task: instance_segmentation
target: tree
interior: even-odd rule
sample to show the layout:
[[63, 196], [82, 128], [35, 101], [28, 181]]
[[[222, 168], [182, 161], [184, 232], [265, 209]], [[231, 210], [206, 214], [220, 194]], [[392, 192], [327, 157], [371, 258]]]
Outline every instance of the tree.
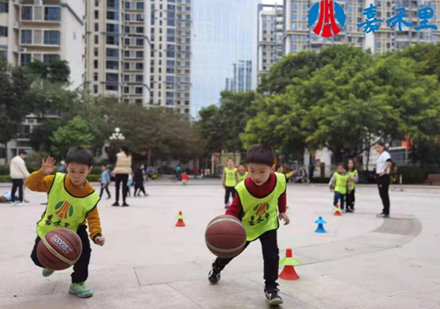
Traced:
[[50, 152], [52, 143], [51, 139], [53, 132], [56, 132], [58, 128], [62, 127], [66, 123], [61, 119], [47, 119], [41, 123], [41, 124], [34, 128], [30, 138], [30, 143], [32, 147], [35, 151], [41, 151]]
[[38, 60], [35, 60], [29, 63], [27, 66], [31, 73], [35, 75], [42, 80], [46, 80], [54, 84], [60, 84], [65, 85], [69, 83], [69, 77], [71, 72], [68, 61], [64, 60], [56, 59], [52, 59], [48, 65]]
[[94, 138], [91, 132], [90, 128], [87, 122], [79, 116], [77, 116], [70, 120], [66, 126], [60, 127], [53, 134], [50, 140], [51, 140], [52, 144], [51, 148], [53, 153], [60, 158], [64, 157], [68, 150], [73, 147], [91, 148]]
[[221, 116], [220, 110], [219, 106], [211, 105], [201, 109], [199, 113], [200, 119], [196, 125], [197, 130], [199, 131], [205, 146], [208, 152], [212, 153], [221, 151], [225, 143], [225, 138], [223, 132], [225, 127], [224, 120]]
[[13, 67], [9, 66], [4, 58], [0, 56], [0, 117], [1, 121], [0, 140], [0, 144], [7, 146], [7, 142], [15, 137], [19, 131], [19, 128], [26, 116], [32, 109], [33, 103], [28, 93], [33, 81], [31, 77], [27, 75], [24, 69], [20, 67]]

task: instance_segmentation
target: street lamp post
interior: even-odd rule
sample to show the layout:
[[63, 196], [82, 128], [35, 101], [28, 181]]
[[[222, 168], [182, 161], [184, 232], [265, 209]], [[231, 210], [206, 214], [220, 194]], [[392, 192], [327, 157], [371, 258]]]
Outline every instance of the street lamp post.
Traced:
[[119, 148], [119, 143], [125, 139], [124, 135], [121, 133], [119, 128], [115, 128], [115, 130], [109, 138], [111, 143], [113, 140], [115, 143], [116, 149], [115, 153], [117, 153], [118, 152], [120, 147]]

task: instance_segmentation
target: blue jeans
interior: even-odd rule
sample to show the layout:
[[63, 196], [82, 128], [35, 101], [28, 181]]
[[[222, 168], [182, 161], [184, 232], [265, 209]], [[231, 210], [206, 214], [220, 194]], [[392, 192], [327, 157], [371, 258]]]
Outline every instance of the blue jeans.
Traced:
[[333, 201], [334, 206], [338, 205], [338, 201], [340, 200], [340, 204], [339, 205], [341, 210], [344, 209], [345, 199], [345, 194], [342, 194], [336, 191], [334, 193], [334, 203]]

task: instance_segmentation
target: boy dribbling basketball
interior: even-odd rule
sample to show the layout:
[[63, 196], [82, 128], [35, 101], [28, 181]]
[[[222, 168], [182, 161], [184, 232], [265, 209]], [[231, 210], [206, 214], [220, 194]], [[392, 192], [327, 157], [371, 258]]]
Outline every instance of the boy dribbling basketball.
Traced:
[[[279, 251], [277, 241], [277, 230], [279, 226], [279, 219], [285, 220], [285, 226], [291, 222], [286, 212], [286, 177], [282, 174], [275, 173], [274, 156], [272, 148], [264, 145], [254, 145], [247, 150], [246, 160], [248, 165], [249, 177], [235, 187], [237, 193], [230, 207], [226, 212], [227, 215], [231, 215], [241, 219], [246, 231], [247, 237], [247, 241], [243, 250], [254, 240], [259, 239], [262, 245], [264, 262], [265, 295], [267, 303], [271, 305], [283, 304], [283, 300], [279, 295], [278, 285], [276, 282], [278, 278], [279, 256]], [[213, 264], [208, 279], [214, 285], [220, 281], [220, 273], [224, 268], [233, 258], [217, 258]], [[279, 211], [279, 216], [277, 213], [277, 206]]]
[[[46, 160], [42, 159], [42, 165], [40, 170], [31, 174], [27, 179], [25, 184], [30, 190], [40, 192], [48, 192], [48, 203], [40, 221], [37, 224], [37, 236], [31, 256], [34, 263], [38, 266], [43, 268], [43, 277], [49, 277], [55, 271], [45, 268], [39, 261], [37, 255], [37, 247], [42, 237], [52, 230], [60, 228], [67, 228], [77, 233], [81, 240], [82, 244], [82, 254], [73, 268], [72, 279], [72, 283], [68, 292], [84, 298], [93, 296], [93, 291], [85, 286], [85, 282], [88, 277], [88, 270], [91, 254], [91, 248], [86, 229], [87, 229], [86, 222], [88, 223], [90, 231], [90, 238], [98, 245], [103, 246], [105, 242], [105, 238], [101, 233], [101, 228], [99, 215], [97, 207], [100, 197], [86, 180], [87, 175], [92, 171], [93, 157], [90, 151], [80, 148], [73, 148], [66, 154], [67, 174], [57, 173], [55, 176], [51, 175], [55, 170], [55, 160], [50, 157]], [[61, 203], [69, 203], [71, 206], [68, 216], [61, 215], [61, 219], [57, 213], [57, 206]]]

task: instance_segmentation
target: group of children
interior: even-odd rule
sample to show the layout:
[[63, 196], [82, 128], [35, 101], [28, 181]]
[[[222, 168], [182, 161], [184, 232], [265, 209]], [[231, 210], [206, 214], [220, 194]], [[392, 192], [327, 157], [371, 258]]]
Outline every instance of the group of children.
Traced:
[[344, 167], [341, 163], [338, 167], [336, 171], [330, 180], [329, 185], [331, 191], [334, 191], [334, 197], [333, 206], [335, 207], [339, 206], [342, 211], [350, 213], [354, 212], [355, 208], [355, 185], [358, 181], [358, 173], [355, 168], [355, 164], [353, 159], [349, 159]]

